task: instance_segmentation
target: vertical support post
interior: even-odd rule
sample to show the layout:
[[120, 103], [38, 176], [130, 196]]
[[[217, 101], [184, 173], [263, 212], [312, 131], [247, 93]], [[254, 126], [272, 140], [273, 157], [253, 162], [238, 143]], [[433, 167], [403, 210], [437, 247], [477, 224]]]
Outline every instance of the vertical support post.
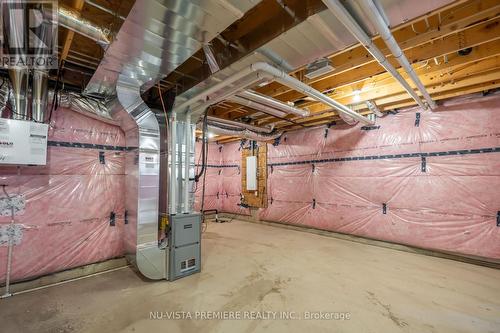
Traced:
[[10, 277], [12, 261], [13, 243], [13, 238], [14, 214], [14, 205], [12, 204], [12, 200], [5, 189], [6, 185], [2, 185], [2, 189], [8, 200], [10, 206], [11, 214], [11, 221], [9, 226], [10, 230], [8, 237], [9, 237], [8, 244], [7, 264], [6, 273], [6, 279], [5, 292], [0, 298], [6, 298], [12, 296], [10, 292]]

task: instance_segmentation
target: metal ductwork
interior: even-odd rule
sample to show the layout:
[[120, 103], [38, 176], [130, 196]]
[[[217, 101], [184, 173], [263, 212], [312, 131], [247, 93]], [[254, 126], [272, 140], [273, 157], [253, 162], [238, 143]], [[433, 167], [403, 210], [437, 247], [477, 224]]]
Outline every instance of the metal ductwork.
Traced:
[[[29, 72], [28, 68], [12, 68], [8, 70], [12, 86], [12, 92], [9, 98], [11, 103], [13, 119], [28, 120], [28, 94]], [[4, 26], [9, 27], [9, 35], [5, 42], [10, 54], [16, 54], [15, 49], [17, 45], [24, 45], [24, 14], [26, 7], [26, 3], [21, 3], [17, 4], [13, 3], [8, 3], [4, 5], [8, 7], [21, 6], [17, 9], [21, 8], [24, 10], [4, 10], [3, 14]]]
[[[277, 81], [284, 85], [301, 92], [317, 101], [321, 102], [334, 108], [342, 113], [366, 124], [373, 125], [372, 121], [336, 101], [304, 83], [290, 76], [285, 72], [270, 65], [264, 62], [257, 62], [207, 89], [188, 100], [175, 107], [175, 112], [186, 110], [197, 102], [209, 98], [205, 102], [196, 106], [190, 111], [196, 114], [200, 113], [208, 107], [230, 96], [239, 90], [243, 89], [254, 83], [267, 77]], [[210, 98], [211, 95], [222, 90], [224, 89], [223, 94], [215, 97]], [[248, 77], [252, 80], [247, 81]], [[226, 88], [233, 85], [230, 89]], [[239, 84], [232, 85], [237, 82]]]
[[48, 101], [48, 71], [44, 70], [34, 70], [32, 78], [33, 78], [32, 89], [32, 120], [39, 122], [45, 122], [45, 112], [47, 107]]
[[29, 69], [10, 69], [9, 74], [12, 86], [12, 92], [10, 95], [10, 101], [12, 109], [12, 118], [20, 120], [28, 120], [28, 95], [29, 73]]
[[[222, 6], [218, 1], [199, 0], [136, 0], [134, 5], [112, 44], [110, 44], [104, 57], [86, 89], [86, 94], [113, 96], [116, 92], [117, 102], [111, 113], [113, 119], [118, 122], [125, 133], [128, 150], [126, 154], [126, 208], [129, 222], [125, 227], [125, 240], [127, 256], [138, 268], [141, 273], [151, 279], [165, 279], [168, 275], [167, 264], [170, 260], [166, 249], [159, 247], [159, 224], [170, 214], [182, 213], [179, 207], [189, 208], [189, 202], [179, 204], [173, 200], [186, 201], [185, 191], [182, 187], [183, 182], [189, 185], [190, 164], [186, 165], [182, 161], [182, 155], [190, 157], [191, 152], [184, 147], [191, 145], [188, 138], [192, 133], [194, 142], [194, 126], [190, 124], [188, 116], [180, 120], [185, 128], [182, 140], [176, 133], [180, 133], [177, 120], [169, 124], [170, 163], [171, 162], [169, 179], [161, 179], [159, 174], [167, 174], [169, 167], [166, 154], [160, 154], [167, 140], [160, 132], [159, 122], [166, 122], [163, 111], [157, 113], [150, 110], [141, 98], [141, 93], [154, 85], [162, 78], [170, 73], [237, 19], [238, 15]], [[233, 0], [234, 7], [243, 13], [253, 7], [257, 2], [249, 0]], [[169, 198], [168, 210], [160, 210], [160, 200], [167, 202], [167, 183], [171, 188], [175, 185], [175, 196]], [[188, 201], [192, 195], [188, 192]]]
[[[45, 122], [45, 116], [48, 103], [48, 88], [49, 70], [46, 68], [37, 68], [32, 71], [32, 89], [31, 112], [31, 119], [36, 122]], [[48, 20], [43, 20], [41, 31], [39, 38], [43, 40], [46, 45], [50, 45], [52, 37], [50, 33], [52, 29], [52, 23]]]
[[[58, 91], [57, 96], [59, 106], [71, 109], [82, 114], [113, 125], [118, 125], [118, 123], [114, 120], [110, 114], [110, 105], [115, 102], [104, 99], [105, 100], [82, 95], [77, 93], [64, 91]], [[52, 100], [53, 91], [49, 91], [49, 99]]]
[[[136, 265], [141, 273], [149, 279], [167, 279], [166, 252], [158, 247], [159, 195], [160, 187], [160, 134], [158, 122], [154, 114], [143, 101], [140, 94], [140, 87], [127, 78], [120, 75], [116, 88], [118, 102], [112, 114], [114, 119], [119, 121], [126, 137], [127, 146], [131, 149], [126, 155], [126, 184], [127, 192], [130, 196], [126, 198], [126, 208], [129, 219], [129, 224], [126, 228], [126, 238], [125, 242], [129, 260]], [[134, 188], [136, 192], [134, 196]]]
[[261, 54], [267, 58], [267, 59], [273, 63], [279, 68], [287, 72], [288, 73], [292, 72], [294, 68], [285, 60], [278, 55], [273, 51], [264, 47], [262, 47], [255, 51], [260, 54]]
[[7, 106], [8, 101], [10, 92], [8, 79], [2, 78], [2, 81], [0, 85], [0, 117], [4, 116], [3, 112]]
[[339, 117], [347, 124], [353, 126], [358, 124], [359, 122], [358, 120], [354, 119], [351, 117], [341, 113], [339, 113]]
[[360, 0], [358, 3], [369, 18], [372, 24], [375, 26], [381, 37], [390, 50], [393, 55], [412, 80], [425, 99], [431, 109], [435, 109], [436, 104], [432, 99], [421, 81], [418, 77], [402, 50], [394, 38], [388, 26], [388, 20], [382, 6], [372, 0]]
[[309, 111], [292, 106], [270, 97], [258, 93], [250, 90], [245, 90], [238, 94], [238, 96], [242, 97], [255, 102], [263, 104], [276, 109], [287, 113], [288, 114], [292, 114], [296, 115], [300, 117], [306, 117], [310, 115]]
[[329, 9], [337, 18], [368, 51], [380, 64], [383, 67], [396, 79], [417, 103], [420, 106], [425, 109], [428, 107], [425, 104], [417, 94], [388, 60], [373, 42], [369, 35], [365, 31], [342, 4], [339, 0], [322, 0]]
[[58, 10], [58, 23], [62, 26], [77, 33], [87, 37], [95, 41], [100, 45], [105, 48], [110, 44], [110, 31], [99, 26], [93, 23], [88, 20], [81, 17], [79, 13], [69, 8], [59, 5]]
[[[37, 122], [44, 122], [45, 118], [45, 111], [47, 106], [48, 94], [48, 69], [40, 66], [31, 70], [27, 66], [24, 68], [13, 68], [9, 69], [9, 75], [11, 83], [11, 90], [9, 94], [11, 109], [11, 115], [13, 119], [24, 120], [33, 120]], [[24, 40], [25, 19], [24, 17], [26, 8], [24, 3], [6, 4], [8, 6], [15, 5], [24, 10], [5, 11], [5, 15], [4, 20], [7, 20], [6, 24], [9, 28], [8, 45], [9, 52], [16, 54], [14, 57], [25, 57], [27, 54], [19, 54], [13, 52], [11, 42], [14, 45], [25, 45]], [[41, 40], [47, 45], [51, 45], [51, 41], [52, 37], [50, 33], [52, 28], [52, 23], [47, 18], [41, 22], [41, 26], [36, 37]], [[29, 112], [29, 90], [30, 74], [32, 78], [31, 118]], [[39, 48], [38, 52], [43, 52]]]
[[377, 117], [383, 117], [384, 115], [374, 101], [368, 100], [365, 103], [369, 110], [373, 112]]
[[279, 137], [284, 133], [279, 132], [272, 134], [258, 133], [242, 128], [234, 128], [215, 123], [208, 123], [208, 130], [214, 134], [232, 136], [244, 138], [257, 141], [266, 141], [273, 140]]
[[272, 132], [274, 128], [273, 126], [269, 127], [261, 127], [249, 124], [239, 122], [221, 118], [211, 116], [207, 116], [208, 120], [214, 122], [222, 123], [227, 125], [232, 126], [243, 128], [253, 131], [264, 133], [268, 133], [267, 134]]

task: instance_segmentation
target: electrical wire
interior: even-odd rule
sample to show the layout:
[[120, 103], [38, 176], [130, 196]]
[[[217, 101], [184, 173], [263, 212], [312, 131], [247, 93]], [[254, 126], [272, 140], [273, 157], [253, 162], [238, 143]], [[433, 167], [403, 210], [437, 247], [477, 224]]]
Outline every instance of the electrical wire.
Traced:
[[60, 65], [57, 70], [55, 87], [54, 88], [52, 103], [47, 123], [50, 124], [51, 122], [53, 111], [57, 110], [58, 106], [58, 102], [57, 98], [58, 90], [58, 85], [60, 81], [62, 70], [64, 66], [65, 61], [63, 59]]
[[208, 227], [208, 223], [204, 215], [205, 190], [206, 188], [206, 172], [208, 157], [208, 140], [207, 136], [208, 120], [208, 107], [205, 111], [203, 122], [202, 139], [202, 165], [201, 170], [195, 177], [196, 184], [201, 176], [203, 176], [202, 193], [201, 202], [202, 226], [202, 233], [206, 231]]
[[202, 167], [200, 172], [194, 177], [194, 182], [198, 182], [200, 178], [204, 173], [206, 169], [206, 160], [207, 160], [206, 156], [208, 153], [208, 140], [207, 136], [208, 120], [208, 108], [207, 108], [204, 115], [202, 129]]
[[162, 107], [163, 112], [165, 117], [165, 123], [167, 123], [167, 114], [163, 99], [162, 94], [160, 83], [158, 81], [157, 86], [158, 92], [160, 99]]

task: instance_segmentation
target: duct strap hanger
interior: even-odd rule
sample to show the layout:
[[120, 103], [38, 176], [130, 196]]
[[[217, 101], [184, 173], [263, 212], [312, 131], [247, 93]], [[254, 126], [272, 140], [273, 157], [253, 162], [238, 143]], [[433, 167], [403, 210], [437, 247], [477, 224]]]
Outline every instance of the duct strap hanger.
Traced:
[[109, 222], [110, 226], [115, 226], [116, 217], [116, 213], [113, 211], [111, 211], [109, 218]]
[[421, 115], [418, 111], [416, 114], [415, 122], [414, 126], [417, 127], [419, 127]]
[[371, 126], [363, 126], [359, 129], [363, 130], [367, 130], [365, 131], [372, 130], [380, 129], [381, 126], [379, 125], [373, 125]]
[[99, 160], [100, 164], [106, 164], [105, 159], [105, 152], [103, 151], [99, 151]]
[[382, 205], [382, 212], [383, 214], [387, 214], [387, 205], [388, 204], [384, 203]]

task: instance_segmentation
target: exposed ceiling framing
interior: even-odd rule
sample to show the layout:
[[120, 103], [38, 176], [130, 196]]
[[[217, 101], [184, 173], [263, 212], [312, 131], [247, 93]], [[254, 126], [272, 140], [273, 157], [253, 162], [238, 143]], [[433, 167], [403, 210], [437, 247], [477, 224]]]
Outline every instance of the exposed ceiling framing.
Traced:
[[[500, 87], [500, 2], [493, 0], [472, 0], [470, 1], [459, 1], [448, 7], [411, 21], [393, 29], [393, 34], [433, 99], [438, 100], [469, 93], [484, 92]], [[403, 89], [368, 53], [365, 48], [358, 45], [334, 54], [329, 57], [335, 69], [324, 76], [311, 80], [304, 77], [304, 67], [291, 74], [330, 96], [345, 105], [349, 105], [362, 114], [370, 113], [363, 101], [373, 100], [384, 112], [416, 104]], [[302, 94], [274, 82], [256, 91], [286, 102], [295, 102], [296, 106], [308, 109], [311, 113], [310, 117], [300, 118], [291, 115], [287, 117], [304, 126], [315, 126], [339, 121], [338, 114], [325, 105], [314, 101], [310, 101]], [[211, 110], [214, 116], [235, 120], [247, 117], [258, 111], [232, 103], [223, 102]], [[260, 126], [272, 123], [279, 129], [289, 130], [301, 127], [265, 114], [252, 118], [253, 123]], [[383, 52], [395, 67], [399, 68], [398, 63], [391, 56], [384, 43], [377, 37], [374, 42]], [[219, 137], [218, 142], [231, 141], [235, 138]], [[401, 74], [406, 78], [406, 74], [400, 69]]]
[[[496, 0], [459, 0], [450, 5], [407, 22], [392, 29], [395, 38], [433, 99], [437, 101], [447, 98], [475, 92], [486, 92], [500, 87], [500, 3]], [[348, 105], [362, 114], [370, 113], [363, 101], [374, 100], [383, 112], [416, 104], [403, 89], [375, 60], [362, 45], [357, 44], [330, 55], [334, 70], [313, 80], [305, 78], [305, 68], [300, 68], [290, 74], [343, 104]], [[321, 0], [263, 0], [210, 43], [221, 69], [232, 64], [278, 36], [325, 9]], [[211, 108], [210, 115], [231, 120], [251, 119], [251, 123], [258, 126], [274, 124], [277, 129], [286, 130], [331, 123], [340, 120], [337, 113], [325, 105], [311, 100], [302, 94], [278, 83], [274, 82], [255, 90], [261, 93], [310, 111], [310, 116], [302, 118], [290, 114], [284, 119], [261, 113], [248, 107], [225, 101]], [[106, 52], [92, 40], [59, 26], [59, 58], [64, 67], [61, 79], [65, 86], [78, 90], [84, 88]], [[117, 33], [133, 5], [135, 0], [61, 0], [58, 4], [75, 9], [83, 18], [111, 31], [111, 39]], [[159, 83], [162, 94], [175, 92], [180, 93], [189, 89], [211, 75], [204, 52], [200, 50]], [[144, 94], [143, 98], [152, 106], [160, 106], [158, 91], [155, 87]], [[399, 65], [379, 37], [373, 40], [395, 67], [399, 69]], [[236, 138], [222, 136], [217, 139], [223, 143]], [[56, 70], [51, 70], [50, 75], [52, 80], [56, 80]], [[405, 73], [400, 70], [403, 77], [407, 78]]]

